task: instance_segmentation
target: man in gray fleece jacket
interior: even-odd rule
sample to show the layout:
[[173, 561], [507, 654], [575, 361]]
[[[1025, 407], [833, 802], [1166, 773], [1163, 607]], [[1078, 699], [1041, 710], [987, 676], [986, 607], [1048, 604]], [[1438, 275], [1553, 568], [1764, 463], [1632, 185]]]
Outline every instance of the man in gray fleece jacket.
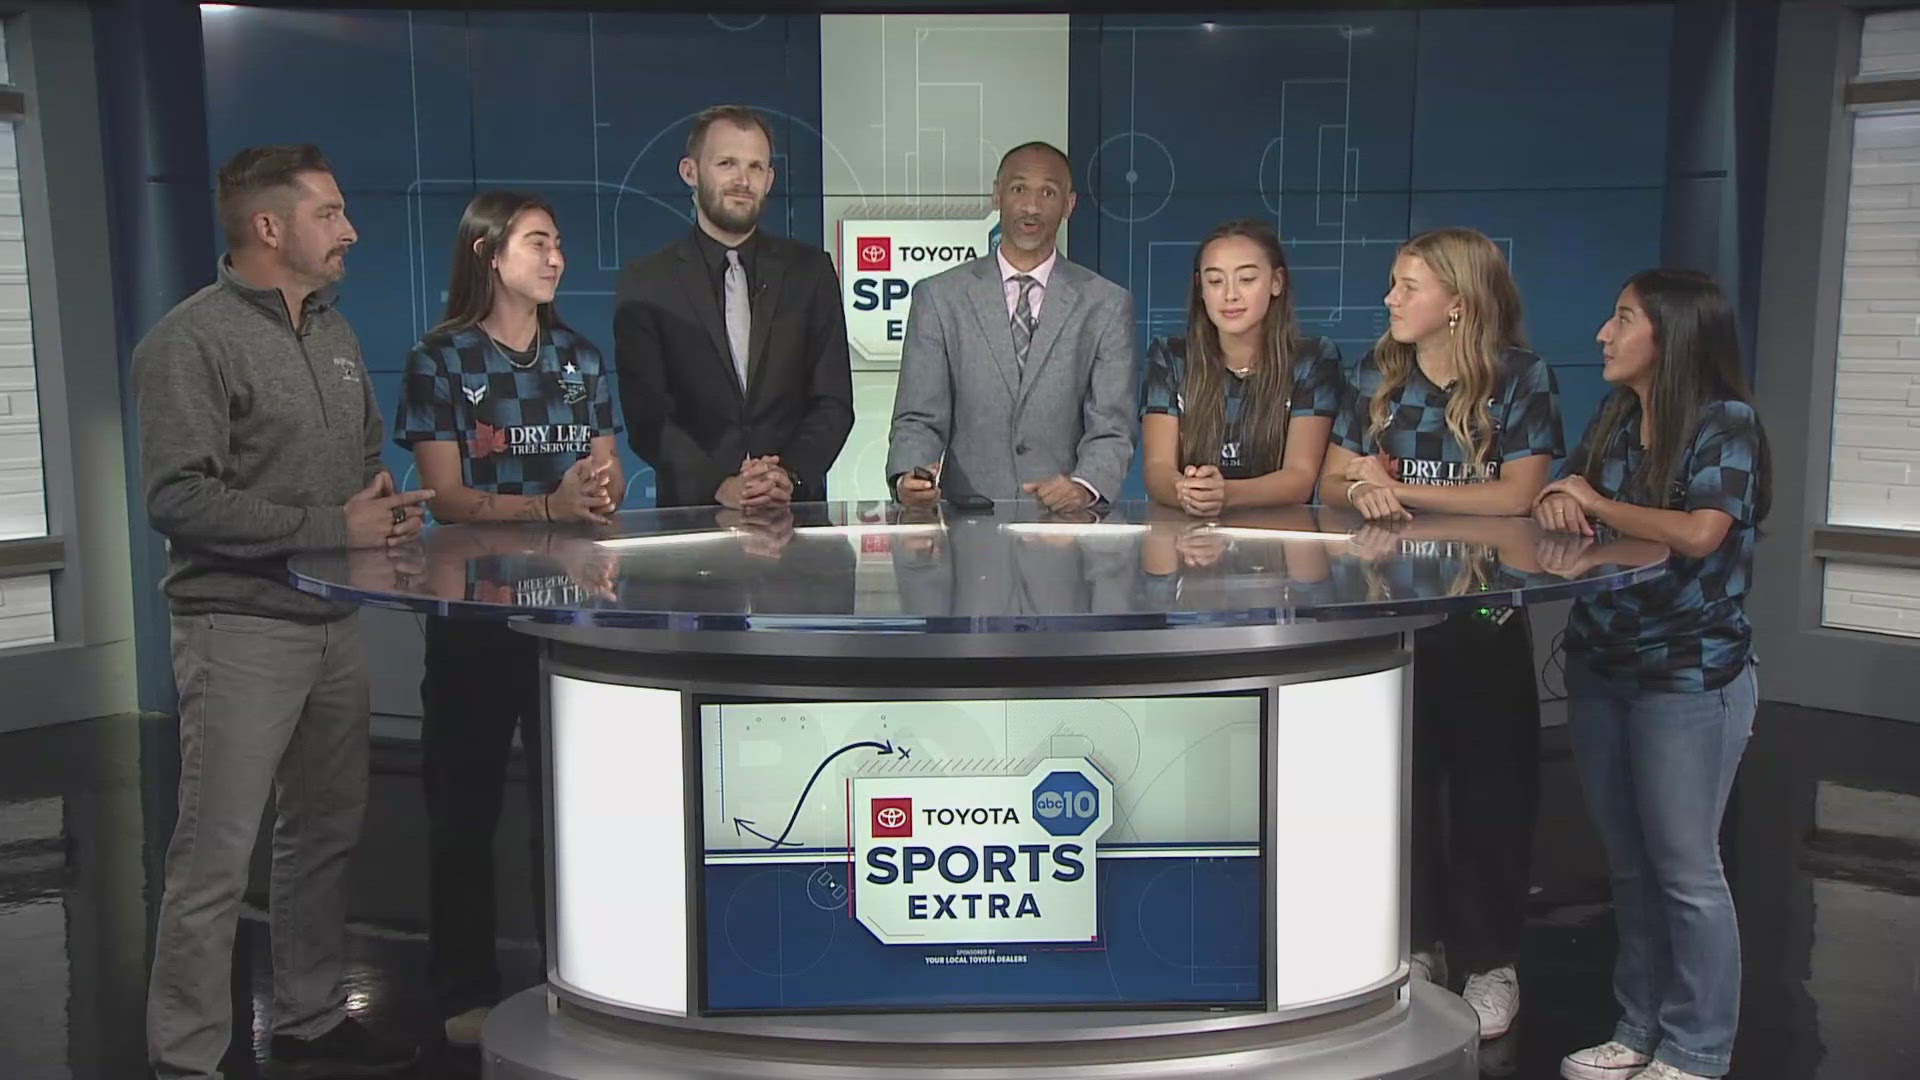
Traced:
[[309, 550], [398, 545], [418, 534], [426, 492], [395, 493], [378, 457], [384, 429], [354, 333], [332, 300], [355, 234], [330, 168], [314, 146], [243, 149], [220, 171], [218, 201], [229, 249], [216, 281], [170, 311], [136, 348], [133, 365], [147, 506], [151, 523], [169, 540], [172, 657], [179, 695], [181, 760], [178, 821], [168, 850], [149, 993], [147, 1029], [150, 1062], [158, 1078], [216, 1077], [232, 1036], [231, 951], [261, 810], [270, 794], [276, 802], [270, 891], [274, 1011], [271, 1050], [282, 1076], [384, 1075], [409, 1065], [411, 1051], [382, 1043], [345, 1014], [343, 981], [345, 872], [361, 828], [367, 785], [368, 685], [354, 605], [302, 593], [288, 584], [287, 557]]

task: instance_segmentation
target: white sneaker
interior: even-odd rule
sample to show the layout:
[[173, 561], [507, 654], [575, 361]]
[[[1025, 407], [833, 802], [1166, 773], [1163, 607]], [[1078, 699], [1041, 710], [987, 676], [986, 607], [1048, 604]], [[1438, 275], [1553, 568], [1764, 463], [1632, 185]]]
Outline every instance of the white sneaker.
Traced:
[[1516, 970], [1510, 964], [1468, 977], [1461, 996], [1473, 1008], [1479, 1019], [1482, 1040], [1498, 1038], [1510, 1030], [1519, 1008], [1519, 989]]
[[443, 1025], [448, 1044], [457, 1047], [474, 1047], [480, 1045], [482, 1028], [491, 1010], [491, 1006], [482, 1006], [467, 1011], [445, 1020]]
[[1632, 1080], [1714, 1080], [1699, 1074], [1691, 1073], [1665, 1062], [1654, 1061], [1651, 1065], [1634, 1076]]
[[1414, 951], [1410, 957], [1410, 979], [1431, 983], [1437, 982], [1436, 974], [1438, 970], [1439, 959], [1435, 953], [1426, 951]]
[[1605, 1043], [1573, 1052], [1561, 1060], [1560, 1075], [1568, 1080], [1634, 1080], [1644, 1072], [1652, 1060], [1650, 1055], [1638, 1052], [1617, 1041], [1610, 1041]]

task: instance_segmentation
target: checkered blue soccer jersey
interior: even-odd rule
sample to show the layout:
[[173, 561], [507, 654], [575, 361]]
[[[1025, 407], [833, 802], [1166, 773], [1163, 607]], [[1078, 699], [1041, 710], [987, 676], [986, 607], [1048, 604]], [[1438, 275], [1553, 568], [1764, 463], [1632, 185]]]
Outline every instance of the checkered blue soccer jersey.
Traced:
[[[1752, 632], [1743, 605], [1751, 583], [1758, 494], [1757, 464], [1761, 437], [1757, 413], [1745, 402], [1719, 400], [1704, 408], [1664, 503], [1670, 508], [1684, 510], [1715, 509], [1734, 519], [1720, 547], [1702, 559], [1673, 556], [1665, 576], [1624, 589], [1582, 597], [1574, 604], [1566, 633], [1566, 650], [1581, 656], [1597, 674], [1649, 690], [1698, 692], [1718, 689], [1733, 680], [1752, 660]], [[1642, 462], [1638, 411], [1604, 447], [1597, 490], [1611, 499], [1652, 506], [1648, 494], [1628, 486]], [[1596, 437], [1591, 426], [1584, 439]]]
[[[1322, 337], [1303, 341], [1293, 371], [1293, 388], [1287, 413], [1290, 418], [1318, 416], [1332, 418], [1339, 414], [1344, 386], [1339, 349], [1330, 339]], [[1156, 339], [1149, 345], [1146, 371], [1141, 384], [1140, 416], [1156, 413], [1178, 417], [1184, 412], [1185, 340], [1177, 337]], [[1242, 462], [1240, 422], [1246, 395], [1246, 383], [1229, 375], [1224, 379], [1225, 421], [1219, 464], [1224, 477], [1242, 479], [1257, 475], [1251, 462]]]
[[1488, 405], [1496, 430], [1485, 461], [1473, 463], [1447, 427], [1445, 412], [1451, 393], [1434, 385], [1416, 365], [1394, 399], [1389, 422], [1377, 441], [1370, 429], [1369, 402], [1383, 378], [1370, 350], [1355, 369], [1332, 433], [1333, 442], [1356, 454], [1369, 455], [1384, 450], [1395, 462], [1398, 480], [1411, 484], [1462, 484], [1499, 479], [1502, 463], [1544, 454], [1558, 460], [1565, 455], [1556, 379], [1550, 366], [1532, 351], [1510, 346], [1498, 362], [1499, 378]]
[[590, 452], [591, 438], [616, 434], [610, 381], [598, 350], [584, 338], [561, 326], [541, 331], [537, 356], [529, 368], [519, 369], [482, 328], [470, 327], [447, 333], [429, 335], [413, 348], [407, 359], [400, 407], [395, 416], [394, 442], [410, 450], [416, 442], [453, 440], [460, 444], [465, 485], [495, 494], [543, 495], [555, 490], [568, 467]]

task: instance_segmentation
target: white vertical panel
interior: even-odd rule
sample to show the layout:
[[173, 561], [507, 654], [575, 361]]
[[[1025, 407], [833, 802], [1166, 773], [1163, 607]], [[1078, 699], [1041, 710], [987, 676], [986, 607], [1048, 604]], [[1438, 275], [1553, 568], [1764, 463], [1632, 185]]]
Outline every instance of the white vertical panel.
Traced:
[[1277, 1006], [1283, 1009], [1344, 995], [1389, 978], [1401, 963], [1403, 799], [1403, 681], [1406, 667], [1373, 674], [1277, 688], [1270, 734], [1269, 766], [1275, 821], [1268, 856], [1276, 887], [1273, 954]]
[[550, 681], [556, 966], [561, 980], [583, 992], [636, 1008], [678, 1015], [688, 1014], [687, 823], [681, 695], [674, 691], [607, 684], [557, 676]]

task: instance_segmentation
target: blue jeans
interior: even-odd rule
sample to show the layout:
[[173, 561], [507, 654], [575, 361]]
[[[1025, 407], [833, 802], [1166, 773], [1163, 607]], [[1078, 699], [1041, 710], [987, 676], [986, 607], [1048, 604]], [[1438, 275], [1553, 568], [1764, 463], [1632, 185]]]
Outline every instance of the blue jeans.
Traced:
[[1619, 943], [1613, 989], [1622, 1013], [1613, 1038], [1690, 1073], [1717, 1077], [1727, 1073], [1738, 1021], [1741, 968], [1738, 924], [1719, 853], [1719, 827], [1738, 764], [1749, 737], [1757, 704], [1757, 682], [1751, 666], [1722, 689], [1703, 692], [1661, 692], [1611, 682], [1593, 673], [1581, 657], [1569, 657], [1568, 675], [1571, 741], [1586, 797], [1608, 854]]

